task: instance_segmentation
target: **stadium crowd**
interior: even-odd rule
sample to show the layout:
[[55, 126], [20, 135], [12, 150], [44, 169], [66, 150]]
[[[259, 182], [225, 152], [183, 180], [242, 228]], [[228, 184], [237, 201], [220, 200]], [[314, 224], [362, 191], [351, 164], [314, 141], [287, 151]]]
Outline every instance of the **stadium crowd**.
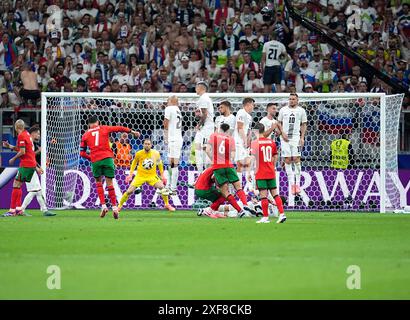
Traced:
[[[36, 104], [25, 99], [27, 95], [21, 94], [22, 86], [21, 75], [24, 69], [35, 71], [40, 91], [136, 92], [193, 92], [197, 81], [204, 80], [209, 83], [210, 92], [264, 92], [262, 55], [263, 45], [274, 37], [285, 45], [287, 53], [277, 57], [282, 71], [280, 87], [269, 87], [271, 92], [393, 92], [389, 86], [371, 75], [363, 73], [360, 67], [324, 42], [322, 37], [307, 30], [289, 17], [282, 0], [274, 0], [275, 13], [268, 22], [260, 12], [267, 1], [231, 0], [5, 0], [0, 3], [1, 22], [0, 27], [0, 80], [1, 108], [10, 108]], [[360, 54], [376, 67], [408, 87], [410, 83], [410, 0], [298, 0], [291, 3], [305, 16], [336, 32], [346, 35], [346, 45]], [[61, 21], [54, 19], [61, 26], [58, 31], [49, 24], [60, 12], [51, 10], [55, 4], [62, 10]], [[404, 108], [409, 108], [409, 101], [405, 100]]]

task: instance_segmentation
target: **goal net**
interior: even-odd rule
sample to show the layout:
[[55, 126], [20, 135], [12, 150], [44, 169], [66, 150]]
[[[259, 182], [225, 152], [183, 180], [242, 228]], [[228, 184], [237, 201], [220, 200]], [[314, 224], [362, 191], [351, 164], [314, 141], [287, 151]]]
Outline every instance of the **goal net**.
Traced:
[[[287, 176], [279, 161], [277, 167], [280, 193], [287, 198], [286, 210], [299, 210], [388, 211], [405, 206], [405, 197], [401, 196], [397, 160], [399, 117], [403, 95], [365, 94], [350, 94], [299, 94], [299, 105], [306, 110], [308, 122], [304, 148], [302, 154], [301, 194], [296, 198], [291, 192], [287, 182]], [[90, 93], [42, 93], [42, 166], [46, 169], [42, 179], [47, 205], [51, 208], [98, 208], [99, 202], [89, 161], [80, 157], [79, 149], [81, 137], [87, 129], [87, 121], [90, 115], [97, 115], [102, 125], [121, 125], [140, 131], [142, 135], [139, 139], [127, 134], [116, 133], [111, 135], [111, 145], [116, 154], [116, 173], [114, 185], [118, 198], [127, 189], [125, 178], [129, 171], [130, 161], [135, 152], [142, 148], [143, 138], [150, 138], [155, 149], [159, 151], [167, 168], [168, 163], [167, 148], [164, 142], [163, 117], [168, 94], [145, 94], [101, 93], [97, 95]], [[193, 144], [196, 123], [195, 112], [198, 97], [194, 94], [178, 94], [182, 116], [183, 136], [183, 150], [180, 162], [178, 194], [171, 197], [172, 202], [178, 209], [191, 209], [195, 201], [194, 190], [189, 186], [195, 182], [197, 175]], [[266, 105], [270, 102], [278, 103], [278, 110], [288, 103], [289, 94], [211, 94], [217, 116], [217, 105], [224, 100], [230, 100], [234, 114], [241, 108], [243, 97], [254, 97], [253, 128], [266, 113]], [[349, 138], [352, 153], [348, 167], [344, 169], [332, 167], [331, 142], [340, 138], [344, 133]], [[161, 207], [162, 200], [151, 186], [144, 186], [141, 193], [131, 196], [124, 208], [144, 209]], [[129, 154], [126, 158], [119, 151], [123, 145], [128, 146]], [[254, 187], [243, 179], [245, 191]], [[280, 154], [280, 139], [276, 139]]]

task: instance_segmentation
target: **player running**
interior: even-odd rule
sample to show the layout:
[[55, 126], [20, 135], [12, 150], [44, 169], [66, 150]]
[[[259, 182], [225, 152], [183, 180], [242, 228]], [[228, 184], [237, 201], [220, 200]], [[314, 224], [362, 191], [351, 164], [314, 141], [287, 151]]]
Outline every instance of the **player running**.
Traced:
[[295, 93], [291, 93], [289, 97], [289, 105], [281, 108], [279, 112], [278, 121], [282, 127], [281, 146], [281, 154], [285, 159], [285, 170], [287, 174], [289, 183], [289, 188], [292, 194], [300, 194], [301, 164], [301, 152], [303, 148], [305, 135], [307, 128], [307, 117], [306, 112], [302, 107], [298, 106], [298, 95]]
[[170, 184], [166, 187], [170, 190], [170, 195], [176, 195], [177, 191], [177, 186], [179, 171], [178, 167], [182, 148], [183, 144], [182, 131], [182, 115], [180, 110], [178, 106], [178, 97], [174, 95], [168, 98], [167, 107], [165, 108], [164, 127], [164, 131], [165, 144], [168, 145], [168, 155], [171, 168], [171, 177], [168, 182]]
[[[152, 143], [150, 139], [144, 139], [143, 149], [136, 153], [131, 166], [129, 175], [126, 178], [126, 182], [131, 184], [121, 198], [119, 205], [119, 209], [120, 211], [131, 194], [132, 196], [136, 189], [140, 187], [145, 183], [146, 183], [160, 190], [166, 208], [170, 211], [175, 211], [175, 208], [170, 205], [168, 195], [170, 191], [165, 188], [166, 182], [166, 177], [165, 179], [163, 164], [159, 152], [156, 150], [152, 149]], [[157, 167], [158, 167], [161, 177], [160, 179], [157, 174]], [[137, 174], [133, 179], [134, 172], [137, 167]], [[148, 161], [152, 165], [145, 165]]]
[[226, 100], [224, 100], [219, 104], [218, 109], [218, 110], [220, 114], [215, 120], [215, 132], [219, 132], [221, 125], [221, 124], [226, 123], [228, 124], [230, 128], [228, 132], [228, 134], [232, 135], [235, 125], [235, 115], [232, 114], [232, 106], [230, 102]]
[[[248, 207], [247, 199], [242, 187], [242, 185], [231, 161], [235, 156], [235, 142], [233, 138], [228, 135], [229, 125], [225, 123], [223, 123], [220, 128], [220, 132], [212, 134], [207, 147], [207, 154], [213, 161], [214, 176], [222, 194], [226, 199], [237, 211], [242, 213], [238, 216], [243, 217], [246, 211], [254, 215], [256, 213]], [[244, 207], [243, 208], [245, 211], [242, 210], [229, 190], [229, 184], [233, 184], [236, 191], [236, 194], [241, 201]]]
[[264, 137], [265, 128], [263, 124], [259, 123], [257, 126], [259, 133], [259, 137], [257, 140], [253, 141], [251, 146], [252, 160], [253, 164], [256, 164], [256, 172], [255, 177], [256, 181], [256, 185], [259, 191], [262, 206], [263, 216], [257, 223], [269, 223], [269, 201], [267, 197], [269, 191], [274, 199], [279, 212], [279, 217], [276, 223], [282, 223], [286, 221], [286, 217], [284, 213], [283, 205], [281, 197], [278, 195], [276, 181], [275, 164], [277, 160], [277, 151], [275, 142], [273, 140]]
[[10, 210], [2, 216], [20, 216], [25, 215], [23, 211], [21, 202], [22, 198], [22, 192], [21, 187], [24, 182], [30, 182], [35, 172], [41, 175], [43, 171], [38, 165], [35, 158], [34, 145], [31, 137], [29, 133], [25, 128], [25, 124], [23, 120], [20, 119], [15, 122], [15, 129], [18, 135], [17, 140], [17, 146], [12, 149], [18, 152], [14, 157], [9, 160], [9, 164], [13, 165], [16, 160], [20, 158], [20, 163], [18, 172], [13, 183], [13, 189], [11, 197]]
[[[96, 185], [97, 191], [102, 208], [101, 210], [100, 217], [104, 218], [108, 211], [105, 201], [104, 190], [102, 182], [102, 177], [105, 177], [109, 196], [112, 206], [114, 219], [119, 219], [119, 210], [117, 207], [117, 201], [114, 186], [112, 181], [115, 175], [114, 155], [109, 143], [109, 135], [113, 132], [125, 132], [133, 134], [135, 137], [139, 137], [141, 133], [122, 126], [105, 126], [100, 124], [97, 116], [93, 115], [88, 120], [89, 130], [82, 136], [80, 148], [80, 156], [91, 161], [93, 175], [96, 181]], [[89, 148], [90, 153], [87, 153], [87, 148]]]
[[243, 172], [247, 172], [249, 170], [250, 162], [249, 152], [250, 130], [252, 122], [252, 118], [251, 114], [254, 109], [254, 99], [250, 98], [245, 98], [242, 103], [243, 107], [239, 110], [236, 116], [234, 134], [235, 145], [236, 149], [235, 160], [237, 164], [237, 169], [239, 180], [242, 186], [242, 180]]
[[[44, 216], [55, 216], [56, 214], [48, 210], [45, 200], [43, 196], [39, 177], [37, 173], [38, 172], [34, 172], [30, 182], [26, 182], [27, 194], [24, 199], [21, 207], [23, 212], [25, 212], [25, 210], [34, 198], [35, 196], [40, 206], [40, 209]], [[37, 165], [38, 167], [42, 167], [39, 165], [40, 161], [40, 154], [41, 150], [39, 142], [40, 136], [40, 130], [39, 126], [34, 126], [29, 129], [30, 136], [33, 142]], [[17, 148], [5, 141], [3, 141], [3, 147], [8, 148], [12, 150], [17, 150]]]
[[195, 90], [197, 94], [200, 97], [197, 103], [197, 110], [200, 111], [200, 117], [199, 122], [196, 128], [197, 131], [194, 139], [195, 145], [195, 159], [198, 172], [202, 172], [206, 164], [206, 156], [205, 151], [206, 145], [211, 135], [214, 131], [214, 109], [212, 101], [207, 92], [208, 86], [206, 82], [201, 81], [196, 84]]

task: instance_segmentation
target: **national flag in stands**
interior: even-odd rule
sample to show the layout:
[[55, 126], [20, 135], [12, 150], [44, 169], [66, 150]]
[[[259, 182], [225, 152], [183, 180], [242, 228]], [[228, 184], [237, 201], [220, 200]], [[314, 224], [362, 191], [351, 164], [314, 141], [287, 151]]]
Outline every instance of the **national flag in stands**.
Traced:
[[380, 122], [380, 113], [377, 107], [373, 109], [366, 110], [363, 117], [362, 122], [362, 141], [363, 143], [372, 144], [378, 145], [380, 141], [379, 142]]
[[335, 105], [321, 104], [318, 108], [317, 112], [319, 123], [319, 129], [325, 131], [330, 134], [339, 134], [348, 133], [352, 130], [353, 124], [353, 116], [348, 108], [342, 105]]

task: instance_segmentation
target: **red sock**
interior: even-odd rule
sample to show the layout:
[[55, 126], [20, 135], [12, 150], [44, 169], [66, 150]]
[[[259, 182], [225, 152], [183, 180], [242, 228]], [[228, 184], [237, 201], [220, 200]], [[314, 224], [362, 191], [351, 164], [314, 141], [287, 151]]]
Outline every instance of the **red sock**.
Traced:
[[233, 196], [231, 193], [226, 199], [228, 200], [228, 201], [234, 208], [238, 213], [242, 210], [241, 208], [234, 197]]
[[278, 195], [277, 194], [274, 198], [275, 202], [280, 214], [283, 214], [284, 212], [282, 200], [280, 196]]
[[261, 200], [261, 204], [264, 218], [269, 216], [268, 208], [269, 206], [269, 202], [267, 198], [262, 198]]
[[18, 189], [17, 190], [16, 202], [15, 205], [16, 203], [16, 208], [21, 208], [22, 202], [22, 189], [20, 188]]
[[221, 205], [227, 200], [222, 196], [219, 198], [211, 204], [210, 208], [215, 211], [217, 211], [220, 205]]
[[15, 209], [17, 204], [17, 199], [20, 188], [14, 188], [14, 186], [12, 192], [11, 196], [11, 200], [10, 209]]
[[101, 205], [104, 205], [106, 203], [105, 200], [103, 184], [101, 182], [97, 182], [96, 184], [98, 197], [99, 197]]
[[248, 205], [246, 196], [243, 190], [244, 189], [240, 189], [239, 191], [238, 189], [236, 193], [239, 198], [245, 207], [246, 206]]
[[112, 206], [116, 206], [117, 205], [117, 201], [115, 191], [113, 186], [108, 186], [107, 188], [109, 196]]

